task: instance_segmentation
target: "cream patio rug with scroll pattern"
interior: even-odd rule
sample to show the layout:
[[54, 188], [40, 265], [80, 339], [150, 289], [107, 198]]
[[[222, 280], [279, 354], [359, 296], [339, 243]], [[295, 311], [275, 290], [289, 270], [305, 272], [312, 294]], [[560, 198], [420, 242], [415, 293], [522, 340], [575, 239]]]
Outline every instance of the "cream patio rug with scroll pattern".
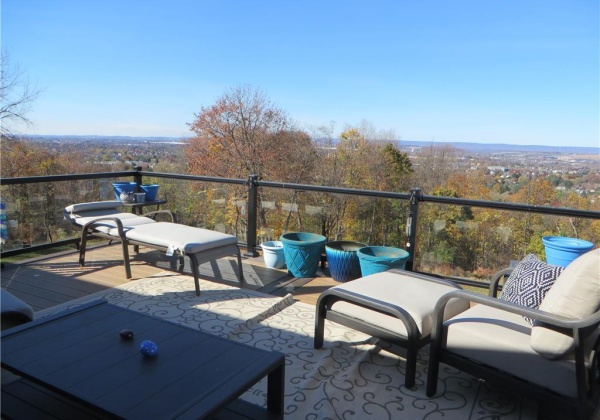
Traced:
[[[438, 396], [427, 398], [425, 392], [428, 347], [421, 349], [419, 355], [416, 387], [411, 389], [404, 388], [404, 360], [390, 352], [387, 344], [350, 329], [327, 321], [326, 342], [324, 348], [315, 351], [313, 344], [315, 307], [297, 302], [289, 295], [283, 298], [248, 290], [201, 280], [201, 297], [195, 296], [192, 277], [166, 272], [40, 312], [37, 316], [43, 316], [102, 297], [110, 303], [171, 321], [186, 326], [267, 350], [276, 350], [286, 354], [286, 370], [285, 407], [286, 419], [503, 419], [536, 419], [536, 404], [500, 389], [493, 389], [489, 385], [455, 369], [442, 366]], [[263, 380], [241, 397], [247, 401], [265, 405], [267, 383]]]

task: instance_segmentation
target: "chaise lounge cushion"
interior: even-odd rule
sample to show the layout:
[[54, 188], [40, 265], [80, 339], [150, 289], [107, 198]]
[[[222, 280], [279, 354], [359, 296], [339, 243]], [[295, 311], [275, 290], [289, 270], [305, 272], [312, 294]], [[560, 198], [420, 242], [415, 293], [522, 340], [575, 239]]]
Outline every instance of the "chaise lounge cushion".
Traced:
[[237, 236], [230, 235], [210, 230], [172, 223], [164, 222], [157, 222], [157, 223], [138, 226], [128, 231], [126, 235], [129, 240], [141, 242], [178, 250], [184, 254], [193, 254], [213, 249], [222, 246], [233, 245], [237, 245]]
[[[594, 249], [571, 262], [563, 271], [540, 305], [539, 309], [554, 314], [577, 319], [582, 319], [591, 315], [600, 308], [600, 249]], [[535, 321], [531, 337], [531, 347], [540, 354], [549, 359], [557, 359], [569, 354], [573, 350], [574, 341], [571, 336], [545, 327], [542, 323]]]
[[64, 208], [69, 213], [79, 213], [83, 212], [92, 211], [112, 209], [116, 209], [122, 206], [124, 204], [119, 201], [102, 201], [98, 202], [79, 203], [70, 205]]
[[575, 364], [573, 359], [565, 359], [554, 361], [549, 360], [541, 356], [531, 348], [531, 326], [521, 315], [484, 305], [475, 305], [470, 309], [445, 322], [446, 330], [445, 343], [444, 347], [454, 353], [519, 377], [564, 395], [572, 397], [577, 395], [576, 385], [573, 379], [575, 372]]
[[34, 312], [32, 307], [7, 291], [3, 289], [0, 289], [0, 299], [1, 321], [1, 328], [5, 329], [31, 321], [34, 319]]
[[97, 209], [84, 211], [80, 210], [76, 212], [69, 213], [65, 213], [65, 217], [71, 222], [82, 227], [88, 223], [100, 218], [104, 219], [94, 226], [94, 230], [114, 236], [118, 236], [118, 231], [116, 222], [105, 218], [116, 218], [120, 220], [125, 231], [137, 226], [146, 224], [157, 223], [152, 218], [136, 215], [132, 213], [121, 212], [117, 209], [111, 208], [106, 209]]

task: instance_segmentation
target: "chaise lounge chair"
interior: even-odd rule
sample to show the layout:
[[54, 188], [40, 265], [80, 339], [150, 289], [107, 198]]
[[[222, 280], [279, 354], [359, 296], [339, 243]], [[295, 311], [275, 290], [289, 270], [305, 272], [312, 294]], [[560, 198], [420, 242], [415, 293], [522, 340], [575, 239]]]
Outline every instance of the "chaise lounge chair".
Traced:
[[[600, 361], [600, 250], [596, 249], [576, 259], [560, 273], [545, 295], [541, 292], [548, 268], [538, 264], [538, 268], [520, 269], [526, 262], [520, 262], [504, 285], [503, 294], [507, 293], [509, 281], [518, 291], [513, 295], [534, 307], [529, 307], [507, 298], [496, 298], [499, 280], [511, 271], [506, 271], [492, 280], [490, 297], [460, 289], [444, 295], [436, 304], [427, 383], [427, 396], [433, 396], [437, 392], [439, 368], [442, 363], [455, 367], [483, 379], [506, 386], [513, 391], [540, 400], [544, 406], [555, 405], [555, 413], [569, 409], [569, 414], [559, 414], [557, 418], [574, 418], [574, 414], [585, 420], [589, 417], [599, 395]], [[448, 320], [444, 319], [445, 305], [454, 298], [467, 299], [476, 304], [466, 311]], [[536, 310], [536, 299], [542, 300]]]
[[[118, 201], [103, 201], [98, 202], [74, 204], [66, 207], [63, 211], [65, 218], [73, 224], [81, 228], [81, 236], [79, 264], [84, 267], [86, 247], [88, 237], [99, 237], [111, 240], [117, 240], [121, 242], [126, 276], [129, 280], [132, 276], [130, 267], [128, 245], [143, 246], [164, 251], [169, 255], [179, 256], [180, 270], [183, 270], [183, 257], [187, 256], [190, 260], [196, 291], [196, 295], [200, 295], [198, 266], [207, 261], [237, 254], [238, 272], [238, 278], [241, 284], [244, 280], [241, 261], [241, 252], [237, 243], [237, 237], [215, 231], [178, 224], [173, 214], [167, 210], [160, 210], [140, 215], [120, 211], [122, 203]], [[160, 214], [167, 214], [171, 220], [170, 222], [160, 222], [153, 219]]]

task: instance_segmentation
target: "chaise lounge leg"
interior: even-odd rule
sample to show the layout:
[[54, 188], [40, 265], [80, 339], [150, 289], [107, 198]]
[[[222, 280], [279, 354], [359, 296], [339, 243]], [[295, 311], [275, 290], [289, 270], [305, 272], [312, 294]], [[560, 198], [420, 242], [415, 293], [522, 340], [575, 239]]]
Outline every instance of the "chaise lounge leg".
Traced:
[[190, 257], [190, 261], [192, 272], [194, 277], [196, 296], [200, 296], [201, 292], [200, 293], [199, 278], [199, 270], [198, 265], [199, 267], [198, 261], [195, 256], [194, 254], [188, 254], [189, 259]]
[[133, 278], [132, 277], [130, 265], [128, 248], [128, 244], [126, 240], [122, 240], [121, 243], [122, 243], [123, 255], [124, 264], [126, 276], [127, 279]]
[[244, 277], [243, 273], [241, 255], [241, 249], [240, 251], [239, 246], [236, 245], [238, 249], [237, 255], [238, 269], [238, 279], [240, 284], [242, 284], [244, 281]]
[[86, 232], [84, 231], [81, 238], [79, 248], [79, 266], [84, 268], [85, 264], [85, 252], [86, 248], [87, 236]]

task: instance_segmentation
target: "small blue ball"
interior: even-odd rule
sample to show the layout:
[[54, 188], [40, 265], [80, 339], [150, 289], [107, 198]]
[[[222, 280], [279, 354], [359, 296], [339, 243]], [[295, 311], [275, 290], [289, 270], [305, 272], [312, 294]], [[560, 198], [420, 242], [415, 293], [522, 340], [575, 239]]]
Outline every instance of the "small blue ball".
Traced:
[[152, 341], [148, 340], [145, 340], [141, 343], [140, 348], [140, 352], [146, 357], [154, 357], [157, 355], [158, 349], [157, 345]]

